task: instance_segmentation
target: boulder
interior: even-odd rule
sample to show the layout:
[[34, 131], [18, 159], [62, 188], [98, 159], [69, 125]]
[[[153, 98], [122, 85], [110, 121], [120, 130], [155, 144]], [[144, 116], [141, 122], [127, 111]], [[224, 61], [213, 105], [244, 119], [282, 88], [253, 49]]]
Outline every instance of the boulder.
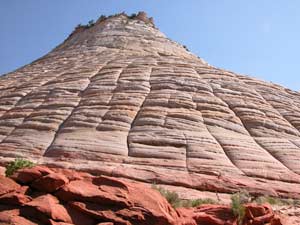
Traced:
[[20, 189], [21, 186], [11, 179], [7, 178], [8, 177], [2, 176], [0, 174], [0, 196], [7, 193]]
[[18, 209], [16, 209], [10, 206], [4, 205], [0, 205], [0, 224], [3, 225], [38, 225], [38, 223], [27, 219], [21, 216], [20, 215], [20, 210]]
[[[101, 176], [99, 177], [95, 177], [91, 182], [88, 180], [80, 180], [72, 181], [55, 193], [58, 198], [64, 201], [72, 201], [71, 206], [79, 210], [98, 218], [104, 218], [110, 221], [126, 224], [130, 221], [134, 221], [140, 224], [146, 224], [153, 220], [153, 224], [173, 224], [177, 219], [177, 213], [159, 193], [155, 190], [149, 189], [145, 192], [145, 186], [137, 183], [133, 183], [119, 179], [105, 176]], [[87, 201], [88, 203], [77, 202], [79, 201]]]
[[0, 204], [15, 205], [24, 205], [26, 203], [31, 201], [31, 197], [25, 195], [20, 193], [18, 193], [15, 191], [13, 192], [7, 193], [3, 195], [0, 196]]
[[71, 219], [65, 207], [60, 204], [59, 203], [58, 199], [50, 194], [45, 194], [33, 199], [32, 201], [25, 204], [25, 210], [22, 211], [23, 215], [25, 215], [25, 212], [34, 212], [38, 215], [43, 215], [52, 219], [55, 220], [66, 222], [71, 222]]
[[69, 181], [63, 174], [51, 173], [42, 177], [41, 177], [30, 184], [31, 187], [36, 189], [42, 191], [49, 193], [53, 192], [57, 190], [61, 187], [68, 183]]
[[[181, 208], [177, 209], [178, 214], [180, 215], [180, 219], [182, 224], [188, 224], [195, 225], [199, 224], [218, 225], [238, 225], [238, 220], [233, 214], [230, 206], [222, 205], [213, 205], [210, 204], [206, 205], [202, 205], [198, 207], [194, 208], [184, 209], [186, 208]], [[248, 225], [262, 225], [266, 224], [270, 225], [274, 224], [283, 225], [281, 218], [277, 215], [275, 215], [270, 205], [266, 204], [259, 205], [252, 203], [243, 205], [245, 206], [246, 214], [243, 221], [243, 224]]]
[[20, 183], [25, 184], [31, 183], [31, 182], [35, 180], [51, 173], [54, 173], [49, 168], [42, 166], [36, 166], [29, 168], [25, 168], [17, 170], [11, 177], [11, 178]]
[[60, 168], [55, 167], [50, 169], [56, 173], [64, 175], [69, 181], [78, 180], [86, 179], [94, 177], [94, 176], [89, 173], [85, 172], [82, 172], [70, 169]]
[[[17, 184], [12, 178], [0, 177], [3, 182], [0, 186], [0, 223], [6, 224], [29, 225], [35, 224], [48, 225], [92, 225], [96, 224], [109, 225], [113, 224], [118, 225], [197, 225], [201, 224], [214, 225], [237, 225], [237, 219], [233, 214], [229, 205], [219, 205], [209, 204], [203, 205], [193, 208], [182, 208], [174, 209], [167, 201], [157, 190], [150, 188], [139, 182], [132, 181], [122, 178], [115, 178], [107, 176], [90, 176], [86, 175], [69, 180], [60, 170], [41, 167], [44, 172], [36, 172], [40, 170], [38, 166], [37, 168], [25, 169], [26, 176], [23, 176], [23, 170], [18, 171], [18, 176], [13, 177], [21, 183]], [[275, 225], [282, 225], [284, 224], [279, 216], [275, 214], [270, 205], [266, 204], [259, 205], [250, 203], [252, 204], [245, 204], [246, 214], [244, 221], [244, 225], [258, 225], [262, 224]], [[78, 172], [68, 171], [68, 173], [75, 174]], [[29, 182], [29, 186], [23, 184]]]

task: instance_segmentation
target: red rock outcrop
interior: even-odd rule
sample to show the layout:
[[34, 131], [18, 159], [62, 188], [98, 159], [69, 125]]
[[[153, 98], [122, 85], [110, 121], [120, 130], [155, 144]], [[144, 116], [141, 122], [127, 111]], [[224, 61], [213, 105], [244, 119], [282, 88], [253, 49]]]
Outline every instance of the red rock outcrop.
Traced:
[[[10, 73], [0, 77], [0, 161], [2, 165], [17, 157], [28, 158], [40, 164], [53, 165], [112, 176], [124, 177], [148, 183], [157, 183], [183, 187], [196, 190], [223, 193], [231, 193], [244, 188], [253, 195], [264, 194], [300, 199], [300, 93], [280, 86], [210, 66], [203, 60], [189, 52], [182, 46], [172, 41], [153, 26], [152, 21], [143, 12], [132, 19], [122, 14], [99, 20], [92, 26], [80, 27], [65, 41], [48, 54], [30, 64]], [[48, 191], [54, 191], [67, 182], [64, 177]], [[56, 179], [50, 176], [43, 181], [36, 181], [36, 185]]]
[[[237, 220], [233, 214], [230, 207], [225, 205], [203, 205], [196, 208], [184, 208], [174, 209], [158, 191], [147, 187], [141, 183], [129, 181], [122, 178], [114, 178], [106, 176], [88, 176], [78, 172], [69, 170], [52, 170], [45, 167], [37, 166], [29, 169], [21, 169], [10, 178], [0, 176], [1, 181], [0, 192], [0, 224], [29, 225], [37, 224], [42, 225], [69, 225], [73, 224], [78, 225], [177, 225], [237, 225]], [[246, 214], [243, 225], [258, 225], [262, 224], [277, 225], [284, 225], [279, 217], [275, 216], [271, 207], [267, 205], [262, 205], [246, 204]], [[23, 182], [22, 177], [33, 177], [30, 181]], [[60, 185], [53, 188], [53, 184], [47, 181], [50, 176], [52, 182]], [[35, 175], [41, 171], [48, 171], [40, 176]], [[66, 174], [74, 179], [68, 179]], [[17, 180], [20, 184], [16, 183]]]

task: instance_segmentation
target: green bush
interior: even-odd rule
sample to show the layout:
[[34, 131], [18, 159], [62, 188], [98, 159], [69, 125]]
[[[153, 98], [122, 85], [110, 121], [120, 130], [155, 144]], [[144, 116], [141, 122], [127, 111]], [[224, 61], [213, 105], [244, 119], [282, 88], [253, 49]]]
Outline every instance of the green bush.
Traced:
[[17, 159], [16, 159], [12, 162], [11, 162], [6, 166], [6, 170], [5, 172], [6, 176], [10, 176], [16, 171], [19, 169], [25, 168], [29, 168], [34, 166], [35, 164], [32, 162], [28, 160], [20, 158]]
[[161, 195], [165, 197], [168, 202], [170, 203], [173, 208], [176, 208], [181, 206], [181, 200], [176, 192], [170, 191], [167, 190], [161, 187], [154, 185], [152, 185], [152, 188], [160, 192]]
[[245, 209], [244, 204], [250, 201], [250, 197], [249, 193], [245, 192], [246, 191], [243, 191], [236, 193], [231, 196], [231, 208], [234, 215], [235, 216], [238, 218], [238, 223], [241, 224], [242, 224], [245, 216]]

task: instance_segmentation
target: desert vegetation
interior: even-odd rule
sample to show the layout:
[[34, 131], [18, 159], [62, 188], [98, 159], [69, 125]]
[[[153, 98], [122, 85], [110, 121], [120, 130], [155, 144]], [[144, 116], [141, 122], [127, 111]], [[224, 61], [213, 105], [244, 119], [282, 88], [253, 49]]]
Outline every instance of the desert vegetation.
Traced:
[[7, 176], [11, 176], [13, 173], [19, 169], [25, 168], [29, 168], [34, 166], [36, 164], [28, 160], [21, 158], [16, 158], [15, 160], [9, 163], [6, 167], [5, 175]]
[[[250, 203], [255, 203], [259, 205], [267, 203], [273, 206], [280, 206], [291, 205], [295, 207], [300, 207], [300, 200], [294, 199], [284, 199], [276, 197], [266, 196], [262, 196], [254, 197], [250, 195], [247, 191], [242, 190], [231, 195], [231, 202], [230, 206], [233, 214], [238, 220], [238, 224], [243, 224], [244, 218], [245, 218], [246, 210], [245, 204]], [[192, 199], [181, 199], [176, 192], [167, 190], [157, 185], [153, 184], [152, 188], [160, 192], [160, 194], [166, 198], [173, 208], [185, 207], [183, 208], [195, 207], [199, 206], [203, 204], [222, 204], [215, 200], [210, 198]]]
[[190, 51], [186, 45], [183, 45], [183, 48], [188, 51]]
[[259, 204], [268, 203], [271, 205], [275, 205], [279, 206], [290, 205], [297, 207], [300, 207], [300, 200], [298, 199], [285, 199], [279, 198], [268, 196], [260, 196], [255, 199], [255, 202]]
[[217, 204], [218, 202], [214, 200], [209, 198], [195, 199], [190, 199], [192, 200], [186, 199], [181, 199], [177, 193], [176, 192], [167, 190], [161, 187], [154, 184], [153, 186], [152, 184], [152, 188], [160, 192], [161, 195], [165, 197], [168, 202], [170, 203], [173, 208], [184, 207], [186, 208], [191, 207], [196, 207], [203, 204]]
[[[106, 20], [107, 19], [118, 16], [123, 15], [127, 17], [129, 19], [136, 19], [140, 13], [144, 13], [143, 12], [139, 12], [139, 14], [133, 13], [130, 15], [128, 15], [124, 12], [120, 13], [119, 13], [112, 15], [109, 16], [101, 15], [97, 21], [99, 21], [101, 22]], [[76, 26], [76, 30], [77, 29], [83, 28], [86, 29], [90, 28], [94, 26], [96, 22], [94, 20], [90, 20], [87, 24], [79, 24]], [[143, 21], [148, 24], [151, 23], [153, 25], [154, 25], [152, 16], [151, 18], [147, 19], [149, 18], [144, 19]], [[184, 46], [187, 51], [189, 49], [185, 46]]]
[[135, 13], [133, 13], [129, 16], [128, 17], [129, 19], [133, 19], [138, 15]]
[[246, 212], [244, 204], [250, 202], [251, 200], [251, 198], [248, 192], [244, 191], [243, 191], [235, 193], [231, 197], [231, 206], [232, 212], [238, 219], [238, 223], [242, 225]]

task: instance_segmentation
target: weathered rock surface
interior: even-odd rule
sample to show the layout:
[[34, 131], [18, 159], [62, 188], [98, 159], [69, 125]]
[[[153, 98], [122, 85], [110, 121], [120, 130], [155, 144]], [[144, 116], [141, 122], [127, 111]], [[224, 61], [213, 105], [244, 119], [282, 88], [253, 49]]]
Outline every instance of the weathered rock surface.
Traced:
[[[33, 179], [28, 186], [22, 186], [9, 178], [0, 177], [1, 180], [6, 180], [5, 185], [0, 186], [0, 224], [29, 225], [37, 224], [42, 225], [100, 225], [201, 225], [205, 224], [214, 225], [237, 225], [237, 220], [228, 205], [203, 205], [196, 208], [184, 208], [174, 209], [158, 191], [147, 187], [143, 184], [138, 182], [128, 181], [123, 178], [114, 178], [106, 176], [80, 176], [83, 174], [78, 172], [69, 170], [65, 171], [61, 169], [58, 171], [48, 169], [44, 167], [49, 173]], [[268, 205], [259, 205], [249, 204], [244, 206], [246, 207], [246, 215], [244, 220], [244, 224], [253, 225], [265, 224], [272, 225], [283, 225], [281, 218], [274, 214], [272, 208]], [[53, 185], [49, 183], [47, 177], [51, 176], [53, 183], [60, 183], [65, 174], [69, 174], [69, 177], [75, 178], [69, 182], [66, 182], [53, 192]], [[42, 170], [39, 166], [28, 169], [22, 169], [17, 172], [19, 177], [27, 176], [31, 173], [33, 178], [38, 170]], [[36, 182], [44, 182], [37, 189]], [[13, 186], [9, 193], [4, 193]], [[16, 175], [12, 178], [16, 180]]]
[[[67, 40], [45, 56], [15, 71], [0, 77], [0, 163], [4, 164], [16, 157], [30, 158], [38, 163], [83, 170], [105, 175], [124, 177], [149, 183], [153, 182], [205, 191], [231, 193], [241, 189], [246, 189], [253, 194], [264, 194], [287, 197], [300, 198], [300, 93], [289, 90], [283, 87], [213, 67], [189, 52], [182, 46], [168, 39], [152, 25], [152, 21], [142, 13], [132, 20], [123, 14], [105, 19], [100, 19], [91, 27], [79, 27], [69, 36]], [[66, 184], [66, 180], [62, 177], [61, 184]], [[61, 186], [56, 184], [52, 191]], [[50, 182], [52, 177], [44, 178]]]

